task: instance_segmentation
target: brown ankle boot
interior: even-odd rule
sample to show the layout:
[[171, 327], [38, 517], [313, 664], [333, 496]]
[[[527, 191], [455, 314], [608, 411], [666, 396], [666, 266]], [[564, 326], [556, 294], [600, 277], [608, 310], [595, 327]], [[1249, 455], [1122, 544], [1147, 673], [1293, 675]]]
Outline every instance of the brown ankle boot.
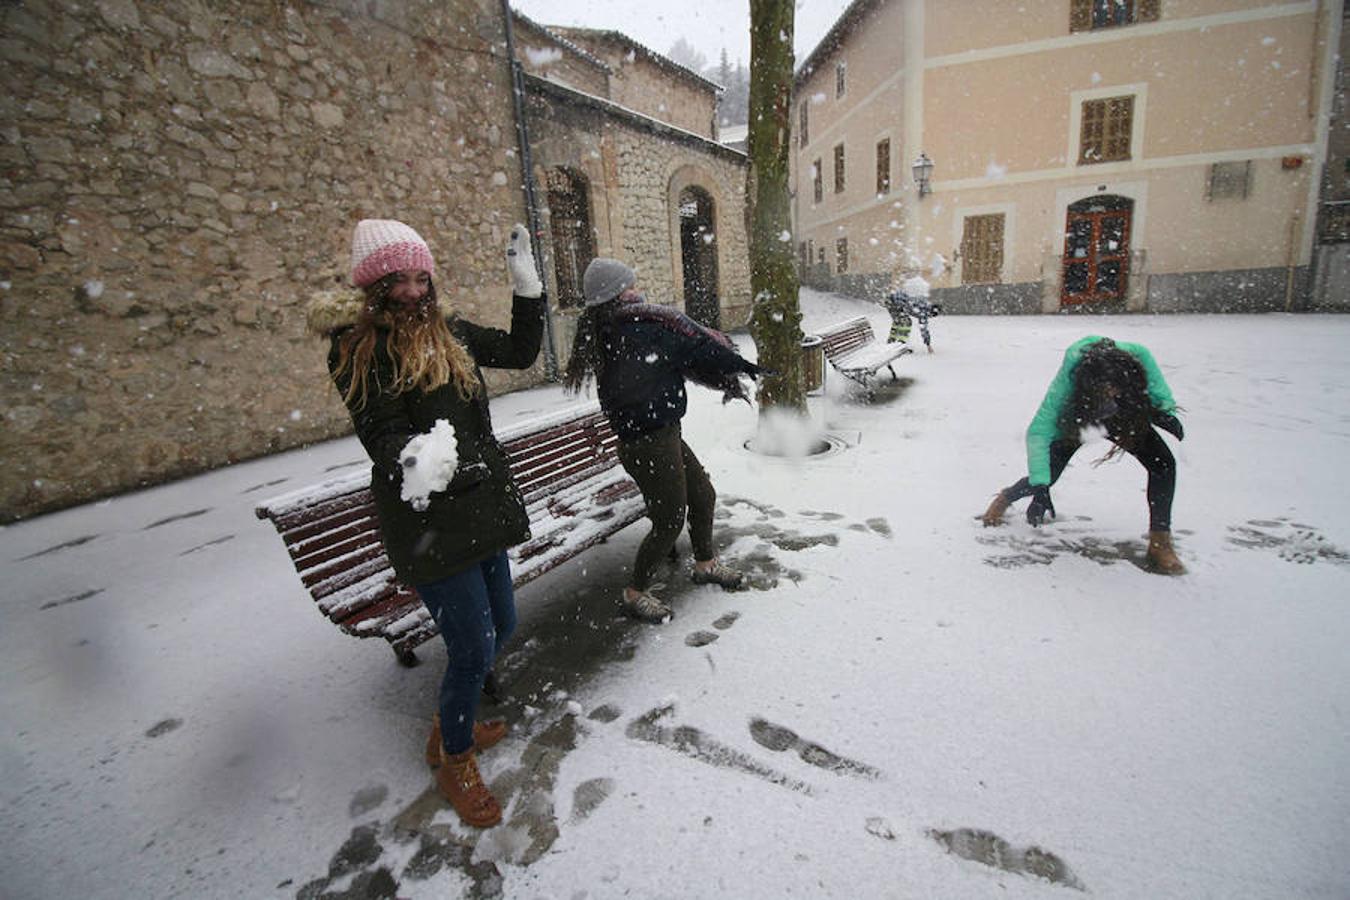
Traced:
[[1173, 546], [1170, 531], [1150, 531], [1146, 560], [1151, 569], [1161, 574], [1172, 575], [1180, 575], [1185, 573], [1186, 569], [1177, 556]]
[[1002, 524], [1002, 518], [1010, 503], [1003, 492], [999, 491], [994, 497], [981, 518], [985, 527], [996, 526]]
[[436, 773], [437, 786], [464, 823], [470, 827], [487, 828], [498, 824], [502, 818], [502, 810], [497, 800], [483, 782], [476, 761], [474, 751], [470, 749], [462, 753], [453, 755], [443, 755], [441, 764]]
[[[481, 752], [493, 746], [502, 740], [508, 732], [508, 724], [502, 719], [475, 722], [473, 728], [474, 751]], [[425, 756], [428, 766], [434, 769], [440, 766], [443, 754], [442, 736], [440, 726], [439, 714], [435, 714], [425, 749]]]

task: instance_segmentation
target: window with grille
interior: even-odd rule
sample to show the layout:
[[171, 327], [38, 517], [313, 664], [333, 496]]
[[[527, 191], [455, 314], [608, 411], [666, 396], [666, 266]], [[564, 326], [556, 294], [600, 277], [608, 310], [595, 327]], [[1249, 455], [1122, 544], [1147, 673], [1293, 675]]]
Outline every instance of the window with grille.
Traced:
[[1160, 0], [1071, 0], [1070, 31], [1076, 32], [1128, 25], [1136, 23], [1157, 21], [1160, 17]]
[[817, 248], [817, 264], [823, 266], [826, 262], [825, 256], [826, 252], [824, 247]]
[[839, 62], [836, 66], [836, 98], [840, 98], [846, 95], [846, 62]]
[[891, 188], [890, 165], [890, 139], [883, 139], [876, 144], [876, 193], [880, 195], [889, 193]]
[[813, 186], [813, 195], [815, 204], [823, 201], [823, 181], [822, 160], [817, 159], [812, 163]]
[[800, 103], [799, 112], [799, 146], [804, 149], [809, 141], [809, 117], [808, 113], [809, 101], [804, 100]]
[[999, 213], [964, 217], [961, 243], [962, 279], [964, 284], [997, 283], [1002, 279], [1005, 214]]
[[837, 144], [834, 149], [834, 191], [836, 194], [844, 192], [845, 187], [845, 153], [843, 144]]
[[1210, 165], [1207, 189], [1207, 198], [1212, 201], [1222, 199], [1245, 199], [1250, 193], [1251, 161], [1217, 163]]
[[1127, 160], [1131, 159], [1131, 144], [1134, 96], [1118, 97], [1084, 101], [1082, 105], [1082, 117], [1079, 165]]
[[549, 169], [546, 174], [547, 194], [551, 228], [553, 257], [559, 304], [565, 307], [579, 307], [583, 305], [582, 275], [595, 254], [589, 204], [589, 182], [581, 172], [560, 167]]
[[840, 274], [846, 273], [848, 269], [848, 243], [847, 238], [839, 238], [836, 243], [836, 271]]

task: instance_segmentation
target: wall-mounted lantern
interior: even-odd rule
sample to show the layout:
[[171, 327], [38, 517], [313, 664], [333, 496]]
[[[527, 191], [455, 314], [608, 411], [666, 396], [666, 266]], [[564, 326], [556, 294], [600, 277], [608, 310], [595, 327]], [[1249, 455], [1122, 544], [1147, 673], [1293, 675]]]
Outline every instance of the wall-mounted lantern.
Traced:
[[913, 177], [919, 188], [919, 196], [922, 197], [931, 192], [930, 179], [934, 164], [932, 160], [927, 157], [922, 151], [920, 155], [913, 163], [912, 168]]

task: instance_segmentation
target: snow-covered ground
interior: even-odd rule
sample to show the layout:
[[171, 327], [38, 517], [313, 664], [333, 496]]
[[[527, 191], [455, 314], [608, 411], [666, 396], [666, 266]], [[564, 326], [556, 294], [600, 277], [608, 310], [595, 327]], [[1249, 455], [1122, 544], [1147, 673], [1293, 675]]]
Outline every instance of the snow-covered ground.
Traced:
[[[436, 643], [419, 650], [427, 665], [401, 669], [384, 643], [344, 637], [313, 608], [270, 524], [254, 519], [253, 504], [364, 458], [349, 438], [0, 529], [5, 588], [0, 603], [0, 893], [9, 898], [381, 896], [632, 897], [1051, 897], [1076, 889], [1114, 898], [1344, 898], [1350, 895], [1350, 459], [1350, 317], [940, 317], [932, 323], [936, 353], [907, 356], [873, 405], [852, 403], [837, 376], [812, 406], [836, 448], [808, 461], [767, 460], [742, 448], [757, 424], [755, 412], [694, 388], [685, 434], [719, 487], [723, 555], [751, 572], [753, 588], [730, 594], [667, 573], [677, 618], [658, 628], [616, 619], [613, 605], [644, 524], [521, 589], [522, 628], [502, 666], [513, 736], [483, 757], [484, 772], [508, 807], [506, 824], [483, 834], [463, 829], [437, 795], [420, 755], [445, 654]], [[1024, 473], [1022, 432], [1071, 340], [1098, 332], [1150, 346], [1186, 412], [1174, 522], [1187, 575], [1173, 580], [1143, 572], [1144, 471], [1130, 458], [1092, 468], [1105, 445], [1086, 446], [1054, 492], [1060, 520], [1034, 531], [1016, 507], [1002, 529], [983, 529], [975, 519], [994, 491]], [[885, 337], [882, 309], [804, 292], [807, 330], [862, 312]], [[572, 402], [550, 387], [494, 400], [499, 427]]]

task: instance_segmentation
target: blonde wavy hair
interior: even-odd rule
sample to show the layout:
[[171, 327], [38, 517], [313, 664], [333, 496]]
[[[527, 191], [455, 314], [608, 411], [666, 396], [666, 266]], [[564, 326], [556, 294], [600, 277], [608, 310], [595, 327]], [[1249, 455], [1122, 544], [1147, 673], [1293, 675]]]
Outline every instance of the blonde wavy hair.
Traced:
[[393, 273], [365, 288], [366, 302], [354, 326], [339, 338], [339, 362], [334, 376], [340, 381], [346, 375], [349, 379], [342, 399], [357, 410], [365, 406], [373, 370], [372, 362], [381, 332], [387, 332], [387, 349], [394, 366], [392, 385], [375, 384], [376, 391], [387, 391], [395, 397], [414, 389], [427, 393], [449, 383], [453, 384], [460, 398], [467, 401], [479, 391], [473, 358], [452, 333], [438, 309], [434, 284], [430, 284], [426, 293], [412, 310], [393, 309], [387, 301], [389, 291], [398, 275]]

